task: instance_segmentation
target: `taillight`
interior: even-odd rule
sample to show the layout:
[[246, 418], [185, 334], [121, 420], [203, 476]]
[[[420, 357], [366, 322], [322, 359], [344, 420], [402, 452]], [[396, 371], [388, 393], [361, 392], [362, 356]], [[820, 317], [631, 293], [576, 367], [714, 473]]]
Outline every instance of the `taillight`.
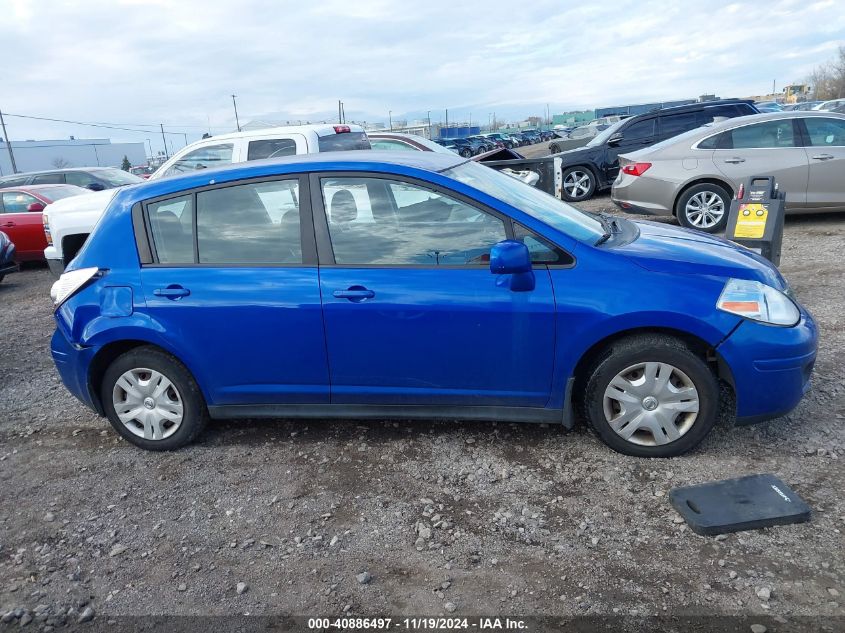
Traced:
[[651, 163], [643, 162], [635, 162], [637, 163], [626, 164], [622, 169], [623, 173], [634, 176], [640, 176], [648, 170], [652, 165]]
[[744, 183], [740, 183], [737, 193], [737, 194], [736, 198], [739, 200], [743, 199], [744, 195]]
[[42, 215], [43, 230], [45, 235], [46, 241], [48, 246], [52, 246], [53, 244], [51, 233], [48, 221], [48, 215], [45, 211]]
[[336, 134], [337, 133], [350, 133], [351, 131], [350, 127], [347, 125], [334, 125], [333, 128]]

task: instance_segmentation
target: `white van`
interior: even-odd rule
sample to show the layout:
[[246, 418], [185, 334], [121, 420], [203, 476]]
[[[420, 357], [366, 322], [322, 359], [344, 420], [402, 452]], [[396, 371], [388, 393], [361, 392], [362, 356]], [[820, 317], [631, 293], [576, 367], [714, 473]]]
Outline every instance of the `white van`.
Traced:
[[[316, 124], [311, 125], [280, 127], [226, 134], [202, 139], [180, 150], [158, 168], [148, 179], [153, 180], [198, 170], [254, 160], [275, 158], [292, 155], [345, 150], [372, 149], [364, 129], [359, 125]], [[68, 263], [74, 258], [117, 190], [109, 189], [88, 195], [74, 196], [73, 204], [61, 204], [71, 199], [63, 199], [49, 205], [42, 214], [48, 245], [44, 252], [51, 271], [59, 276]]]

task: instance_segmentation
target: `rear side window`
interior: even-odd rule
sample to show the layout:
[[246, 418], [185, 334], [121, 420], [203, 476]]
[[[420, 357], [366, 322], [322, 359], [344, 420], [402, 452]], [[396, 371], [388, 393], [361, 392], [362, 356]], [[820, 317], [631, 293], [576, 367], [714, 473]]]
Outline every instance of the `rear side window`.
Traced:
[[0, 181], [0, 188], [15, 187], [21, 186], [25, 184], [28, 177], [19, 177], [17, 178], [11, 178], [4, 180]]
[[292, 139], [261, 139], [263, 140], [249, 141], [247, 161], [281, 157], [286, 156], [296, 155], [296, 142]]
[[65, 177], [63, 173], [49, 173], [35, 176], [32, 180], [32, 184], [65, 184]]
[[736, 128], [731, 131], [732, 149], [751, 148], [768, 148], [791, 147], [795, 146], [793, 123], [791, 119], [770, 121]]
[[670, 138], [700, 126], [703, 122], [700, 112], [694, 111], [662, 116], [659, 118], [660, 130], [660, 135], [664, 138]]
[[354, 150], [368, 150], [372, 148], [365, 132], [342, 132], [318, 137], [319, 148], [319, 152]]
[[213, 264], [298, 264], [302, 262], [298, 179], [246, 184], [198, 192], [197, 197], [197, 234], [199, 262]]
[[731, 149], [731, 133], [728, 131], [707, 138], [703, 140], [698, 144], [698, 148], [703, 149]]
[[154, 203], [147, 206], [148, 220], [159, 263], [170, 264], [185, 264], [194, 262], [193, 235], [193, 195], [187, 195]]
[[654, 136], [655, 132], [655, 118], [651, 118], [646, 120], [640, 121], [633, 123], [622, 131], [623, 137], [625, 142], [643, 140]]

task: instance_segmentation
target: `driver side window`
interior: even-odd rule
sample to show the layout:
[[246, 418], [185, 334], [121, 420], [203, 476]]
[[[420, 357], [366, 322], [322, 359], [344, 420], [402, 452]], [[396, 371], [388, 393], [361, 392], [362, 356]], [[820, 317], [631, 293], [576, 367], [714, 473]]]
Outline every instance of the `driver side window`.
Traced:
[[199, 148], [187, 153], [168, 168], [164, 175], [165, 177], [188, 172], [200, 169], [211, 168], [231, 164], [233, 151], [233, 144], [218, 144]]
[[491, 246], [507, 238], [504, 222], [496, 216], [444, 194], [413, 183], [373, 178], [324, 178], [321, 183], [330, 236], [336, 263], [342, 265], [425, 266], [471, 266], [488, 264]]

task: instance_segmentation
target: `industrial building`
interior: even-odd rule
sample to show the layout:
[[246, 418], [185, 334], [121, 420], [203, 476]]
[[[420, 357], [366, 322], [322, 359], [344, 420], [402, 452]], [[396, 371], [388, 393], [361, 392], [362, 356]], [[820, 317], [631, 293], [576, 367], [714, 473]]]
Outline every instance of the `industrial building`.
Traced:
[[[147, 159], [144, 142], [113, 143], [108, 139], [76, 139], [72, 137], [66, 140], [42, 140], [10, 141], [17, 172], [25, 172], [68, 167], [120, 167], [125, 156], [133, 166], [147, 164]], [[13, 173], [9, 152], [5, 139], [0, 139], [0, 176], [9, 175]]]

